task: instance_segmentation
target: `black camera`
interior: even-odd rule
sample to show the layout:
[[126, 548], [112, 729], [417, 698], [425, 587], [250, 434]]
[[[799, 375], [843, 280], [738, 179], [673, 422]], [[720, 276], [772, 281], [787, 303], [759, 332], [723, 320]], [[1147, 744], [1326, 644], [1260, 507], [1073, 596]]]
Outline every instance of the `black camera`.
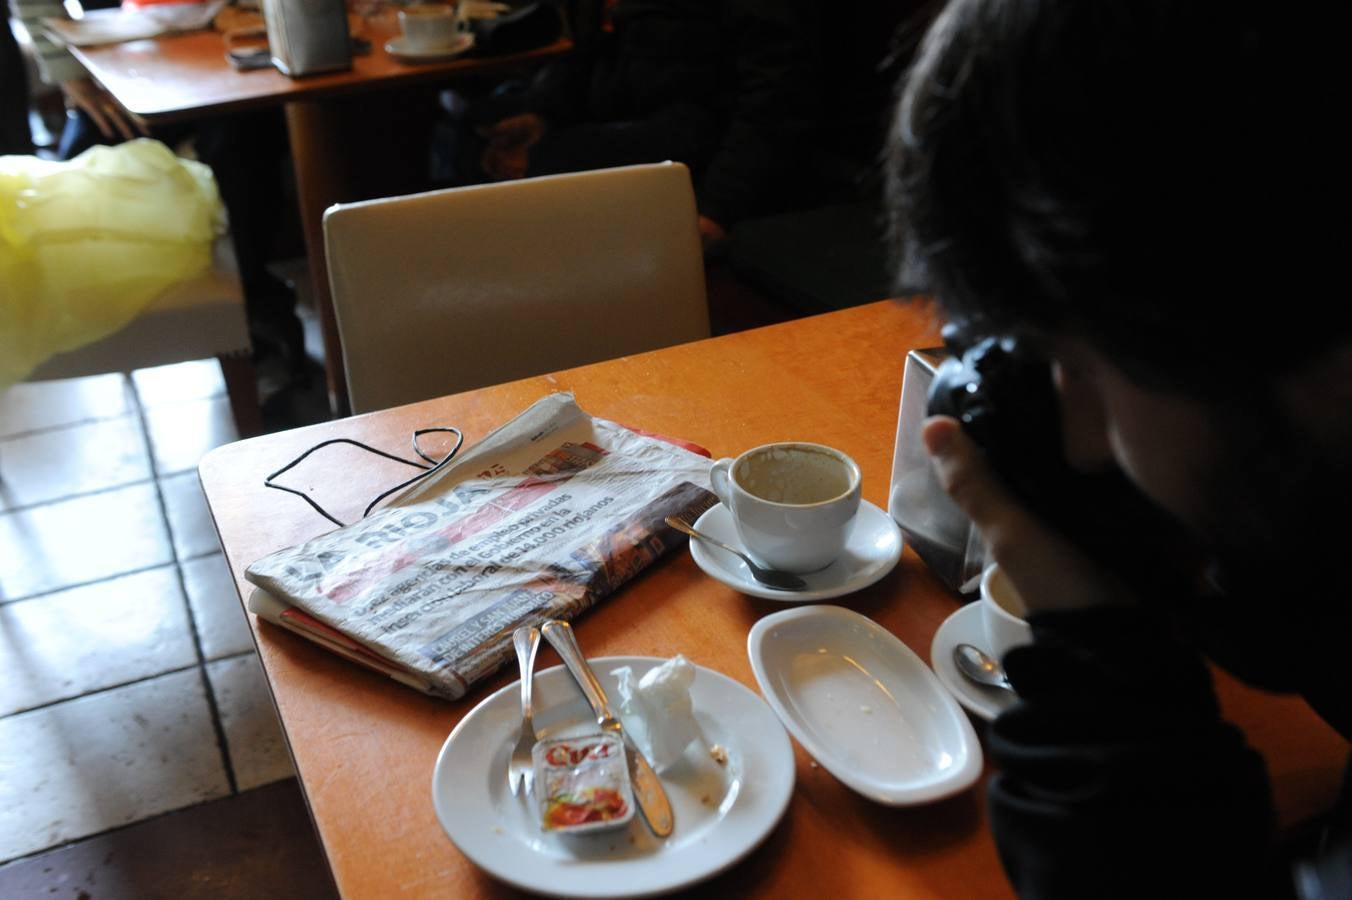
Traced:
[[1190, 542], [1179, 524], [1151, 501], [1118, 469], [1088, 474], [1071, 467], [1062, 447], [1061, 416], [1050, 363], [1017, 337], [985, 336], [968, 339], [960, 329], [950, 326], [943, 334], [952, 355], [936, 371], [928, 395], [928, 414], [952, 416], [982, 450], [995, 473], [1028, 510], [1136, 591], [1149, 594], [1178, 589], [1188, 564]]
[[963, 341], [954, 330], [945, 329], [945, 339], [953, 353], [937, 369], [929, 391], [928, 413], [956, 418], [973, 441], [981, 446], [993, 468], [1024, 503], [1040, 510], [1058, 508], [1062, 498], [1047, 495], [1050, 486], [1054, 495], [1064, 493], [1058, 485], [1064, 461], [1060, 445], [1060, 415], [1049, 364], [1028, 350], [1018, 339], [1008, 336], [980, 337], [964, 349], [956, 349]]

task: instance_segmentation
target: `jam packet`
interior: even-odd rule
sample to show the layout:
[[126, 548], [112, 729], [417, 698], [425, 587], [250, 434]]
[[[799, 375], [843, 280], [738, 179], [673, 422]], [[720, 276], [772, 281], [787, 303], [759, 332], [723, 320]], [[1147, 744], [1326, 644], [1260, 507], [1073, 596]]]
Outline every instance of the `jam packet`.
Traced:
[[542, 829], [557, 833], [577, 833], [601, 830], [623, 826], [632, 818], [634, 807], [623, 743], [618, 737], [607, 734], [541, 741], [534, 746], [535, 794], [538, 802]]

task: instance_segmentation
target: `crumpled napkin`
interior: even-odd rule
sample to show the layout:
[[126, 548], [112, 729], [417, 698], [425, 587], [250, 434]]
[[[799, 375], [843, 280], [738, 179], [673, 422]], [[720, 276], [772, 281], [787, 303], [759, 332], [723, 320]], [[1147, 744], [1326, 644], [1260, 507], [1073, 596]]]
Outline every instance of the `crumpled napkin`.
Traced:
[[682, 757], [687, 746], [703, 735], [694, 717], [690, 691], [695, 675], [695, 668], [680, 654], [636, 679], [631, 668], [627, 666], [611, 670], [617, 681], [617, 691], [621, 699], [620, 713], [632, 738], [658, 771], [673, 764]]

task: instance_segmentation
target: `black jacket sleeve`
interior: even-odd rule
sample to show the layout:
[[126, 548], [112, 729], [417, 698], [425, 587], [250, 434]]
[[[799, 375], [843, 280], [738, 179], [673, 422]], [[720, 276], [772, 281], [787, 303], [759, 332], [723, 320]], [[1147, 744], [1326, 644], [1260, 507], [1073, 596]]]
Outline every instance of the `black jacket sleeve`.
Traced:
[[1023, 898], [1284, 897], [1291, 891], [1288, 870], [1273, 851], [1274, 815], [1264, 764], [1235, 727], [1221, 720], [1209, 673], [1200, 655], [1153, 615], [1143, 611], [1114, 609], [1032, 616], [1035, 644], [1009, 652], [1005, 664], [1022, 700], [992, 725], [990, 750], [1002, 772], [992, 781], [989, 800], [993, 833], [1010, 880]]

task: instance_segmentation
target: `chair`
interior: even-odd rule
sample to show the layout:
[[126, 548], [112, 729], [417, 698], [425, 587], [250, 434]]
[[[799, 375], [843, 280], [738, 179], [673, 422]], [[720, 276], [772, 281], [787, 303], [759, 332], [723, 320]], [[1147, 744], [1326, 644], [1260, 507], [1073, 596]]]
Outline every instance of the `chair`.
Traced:
[[127, 326], [94, 343], [55, 355], [38, 366], [27, 380], [36, 381], [118, 372], [212, 357], [220, 362], [235, 424], [241, 438], [262, 433], [262, 420], [252, 362], [250, 338], [242, 290], [228, 236], [215, 241], [213, 268], [196, 278], [172, 286], [152, 302]]
[[710, 334], [701, 248], [689, 172], [684, 165], [669, 162], [544, 177], [335, 206], [325, 212], [324, 229], [331, 288], [353, 412], [365, 412], [706, 337]]

